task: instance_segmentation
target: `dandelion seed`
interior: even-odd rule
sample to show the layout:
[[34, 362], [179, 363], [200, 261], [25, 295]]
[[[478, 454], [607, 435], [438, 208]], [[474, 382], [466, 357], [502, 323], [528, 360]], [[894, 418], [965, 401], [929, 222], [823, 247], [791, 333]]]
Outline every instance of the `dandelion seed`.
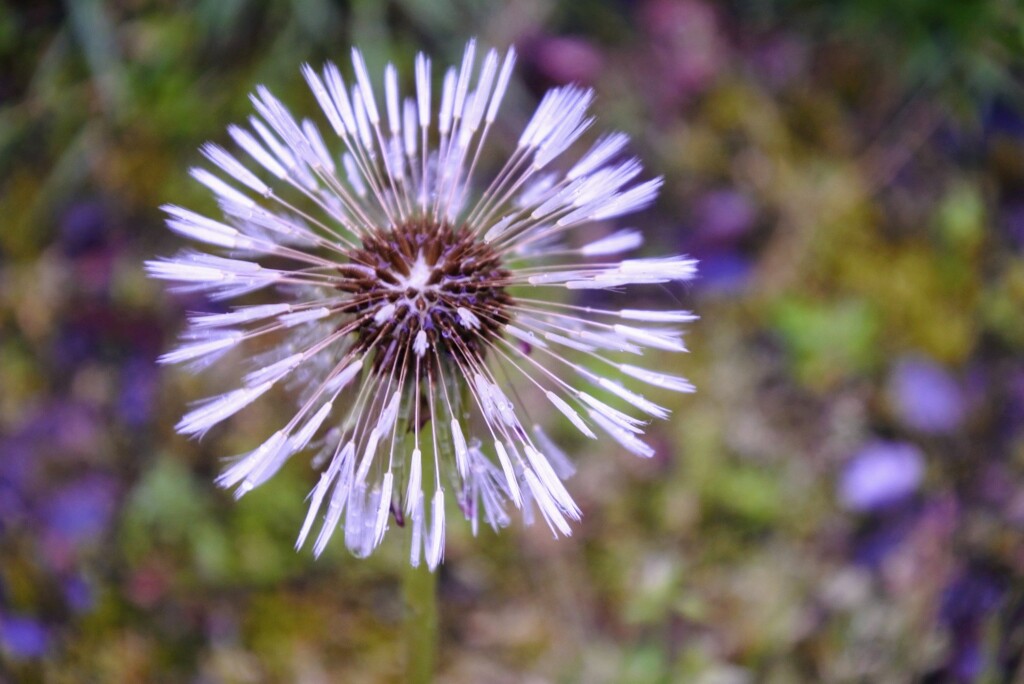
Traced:
[[[197, 405], [176, 425], [180, 433], [199, 436], [281, 384], [297, 390], [298, 408], [261, 446], [234, 460], [217, 481], [240, 496], [264, 483], [293, 455], [309, 447], [322, 471], [296, 544], [301, 547], [320, 518], [313, 550], [319, 556], [339, 527], [349, 550], [362, 558], [383, 541], [391, 520], [411, 527], [410, 563], [436, 567], [444, 557], [446, 501], [455, 501], [476, 534], [480, 518], [496, 529], [509, 524], [508, 507], [520, 508], [529, 522], [534, 504], [554, 534], [568, 535], [581, 512], [563, 481], [574, 473], [574, 465], [535, 422], [553, 407], [587, 438], [602, 432], [636, 455], [650, 456], [654, 450], [640, 439], [648, 419], [665, 419], [669, 412], [620, 380], [683, 392], [694, 389], [684, 378], [618, 362], [610, 353], [642, 354], [643, 350], [685, 351], [678, 325], [696, 318], [687, 310], [594, 309], [543, 296], [553, 289], [615, 290], [694, 278], [695, 261], [682, 257], [606, 260], [641, 246], [641, 233], [629, 228], [569, 248], [561, 239], [595, 221], [632, 213], [652, 203], [662, 180], [639, 180], [640, 161], [619, 158], [629, 139], [622, 133], [607, 134], [572, 159], [564, 159], [594, 122], [587, 114], [594, 93], [571, 85], [546, 93], [502, 169], [484, 184], [476, 166], [511, 79], [516, 53], [478, 55], [471, 40], [459, 65], [446, 70], [437, 91], [429, 57], [415, 59], [414, 92], [402, 93], [397, 69], [389, 64], [376, 84], [359, 50], [352, 52], [354, 80], [347, 83], [336, 65], [302, 68], [330, 137], [310, 118], [297, 119], [262, 85], [251, 98], [257, 113], [244, 125], [227, 128], [238, 152], [210, 143], [201, 150], [212, 166], [190, 172], [219, 200], [223, 217], [209, 218], [172, 204], [165, 207], [169, 229], [205, 248], [223, 248], [222, 256], [192, 250], [146, 263], [151, 276], [224, 301], [258, 290], [275, 291], [280, 301], [191, 317], [183, 344], [160, 360], [202, 368], [257, 340], [271, 352], [253, 356], [240, 386]], [[602, 398], [581, 390], [557, 373], [566, 369]], [[509, 386], [518, 377], [532, 395]]]

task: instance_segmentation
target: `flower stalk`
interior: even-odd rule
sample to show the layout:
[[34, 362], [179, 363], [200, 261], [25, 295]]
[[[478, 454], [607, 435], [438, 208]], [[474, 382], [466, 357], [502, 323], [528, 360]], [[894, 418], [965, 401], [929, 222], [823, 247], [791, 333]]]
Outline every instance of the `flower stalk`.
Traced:
[[433, 681], [435, 672], [438, 640], [437, 581], [437, 573], [430, 570], [426, 563], [421, 563], [415, 566], [407, 564], [402, 577], [402, 588], [405, 613], [402, 627], [405, 652], [405, 672], [404, 681], [410, 684], [427, 684]]

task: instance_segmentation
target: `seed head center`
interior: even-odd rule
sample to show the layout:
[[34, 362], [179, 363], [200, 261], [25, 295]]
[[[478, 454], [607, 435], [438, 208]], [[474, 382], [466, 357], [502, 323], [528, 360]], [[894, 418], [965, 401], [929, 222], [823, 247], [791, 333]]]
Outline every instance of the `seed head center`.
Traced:
[[410, 267], [408, 275], [398, 277], [399, 282], [396, 289], [404, 289], [411, 290], [421, 293], [427, 288], [431, 275], [433, 271], [434, 265], [428, 265], [422, 250], [420, 250], [415, 261]]
[[403, 358], [411, 361], [433, 349], [440, 355], [463, 357], [469, 355], [481, 357], [511, 318], [508, 309], [512, 301], [505, 289], [510, 273], [503, 268], [499, 254], [464, 226], [458, 227], [427, 220], [416, 220], [391, 228], [380, 230], [365, 239], [362, 248], [352, 252], [352, 262], [366, 267], [345, 286], [355, 294], [353, 312], [360, 316], [359, 331], [360, 344], [368, 350], [378, 349], [377, 364], [389, 364]]

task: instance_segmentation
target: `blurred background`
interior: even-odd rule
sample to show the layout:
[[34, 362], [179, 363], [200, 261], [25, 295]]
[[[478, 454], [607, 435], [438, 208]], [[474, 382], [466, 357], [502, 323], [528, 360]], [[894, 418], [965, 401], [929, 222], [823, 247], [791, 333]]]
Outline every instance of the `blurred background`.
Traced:
[[297, 113], [316, 112], [298, 66], [332, 58], [347, 66], [349, 45], [362, 46], [376, 75], [390, 57], [408, 77], [414, 52], [423, 48], [440, 64], [456, 60], [467, 37], [520, 50], [521, 67], [503, 108], [509, 141], [546, 88], [571, 81], [595, 87], [600, 129], [626, 130], [650, 173], [667, 177], [657, 207], [629, 221], [648, 231], [647, 253], [686, 252], [702, 259], [702, 277], [673, 296], [703, 316], [687, 337], [693, 353], [653, 358], [658, 367], [691, 377], [696, 395], [648, 395], [674, 409], [672, 420], [650, 426], [658, 456], [644, 462], [605, 442], [584, 445], [559, 423], [552, 426], [580, 467], [570, 486], [586, 516], [572, 538], [554, 542], [543, 525], [471, 537], [467, 525], [453, 522], [441, 577], [441, 679], [452, 682], [1022, 682], [1024, 673], [1024, 12], [1016, 0], [730, 0], [510, 0], [272, 0], [68, 0], [0, 3], [0, 682], [396, 682], [401, 673], [399, 580], [406, 548], [397, 534], [370, 560], [355, 560], [336, 542], [319, 561], [292, 548], [315, 474], [303, 457], [239, 504], [211, 484], [223, 455], [237, 453], [292, 407], [257, 404], [199, 443], [176, 436], [171, 428], [189, 401], [222, 390], [234, 369], [221, 367], [198, 377], [154, 365], [199, 302], [170, 296], [141, 272], [142, 260], [178, 249], [156, 208], [167, 201], [211, 211], [214, 204], [186, 174], [204, 140], [227, 141], [225, 127], [249, 115], [248, 91], [263, 82]]

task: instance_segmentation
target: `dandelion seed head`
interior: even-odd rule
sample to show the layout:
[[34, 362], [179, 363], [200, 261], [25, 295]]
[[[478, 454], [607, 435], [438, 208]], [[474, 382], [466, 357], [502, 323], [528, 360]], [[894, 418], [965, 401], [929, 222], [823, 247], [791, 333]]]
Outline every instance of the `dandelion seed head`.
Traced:
[[296, 118], [266, 87], [256, 87], [249, 124], [227, 127], [237, 151], [209, 142], [201, 151], [209, 166], [190, 171], [215, 197], [223, 215], [211, 218], [172, 204], [166, 207], [169, 229], [199, 246], [146, 264], [151, 277], [171, 282], [173, 289], [227, 301], [260, 293], [265, 301], [191, 317], [181, 345], [160, 358], [199, 371], [248, 349], [240, 386], [195, 404], [177, 424], [177, 431], [197, 438], [262, 398], [279, 384], [296, 398], [298, 408], [260, 444], [231, 460], [216, 482], [241, 497], [257, 489], [298, 453], [308, 450], [319, 473], [295, 547], [310, 541], [318, 556], [338, 532], [353, 555], [364, 557], [381, 544], [392, 524], [410, 529], [409, 562], [437, 567], [445, 553], [446, 501], [462, 514], [476, 535], [481, 520], [496, 530], [510, 523], [509, 509], [519, 509], [528, 525], [539, 513], [554, 535], [568, 535], [583, 514], [565, 483], [576, 467], [539, 425], [547, 415], [561, 416], [585, 439], [607, 436], [631, 453], [648, 458], [654, 451], [642, 438], [649, 421], [668, 417], [669, 409], [643, 396], [644, 387], [690, 393], [694, 387], [683, 378], [620, 361], [620, 355], [686, 352], [678, 325], [696, 318], [688, 311], [639, 308], [634, 298], [622, 309], [570, 304], [573, 290], [619, 291], [693, 279], [697, 262], [684, 256], [620, 259], [643, 244], [643, 234], [629, 227], [601, 235], [582, 235], [586, 227], [644, 209], [656, 198], [662, 179], [643, 179], [639, 160], [622, 156], [629, 138], [621, 132], [598, 136], [581, 154], [572, 154], [596, 120], [588, 114], [594, 92], [571, 84], [545, 94], [499, 171], [488, 176], [480, 172], [482, 153], [512, 78], [516, 52], [480, 51], [470, 40], [459, 63], [438, 73], [424, 54], [415, 57], [413, 92], [402, 93], [399, 68], [388, 63], [379, 82], [359, 51], [353, 49], [351, 82], [335, 64], [301, 69], [323, 116]]

